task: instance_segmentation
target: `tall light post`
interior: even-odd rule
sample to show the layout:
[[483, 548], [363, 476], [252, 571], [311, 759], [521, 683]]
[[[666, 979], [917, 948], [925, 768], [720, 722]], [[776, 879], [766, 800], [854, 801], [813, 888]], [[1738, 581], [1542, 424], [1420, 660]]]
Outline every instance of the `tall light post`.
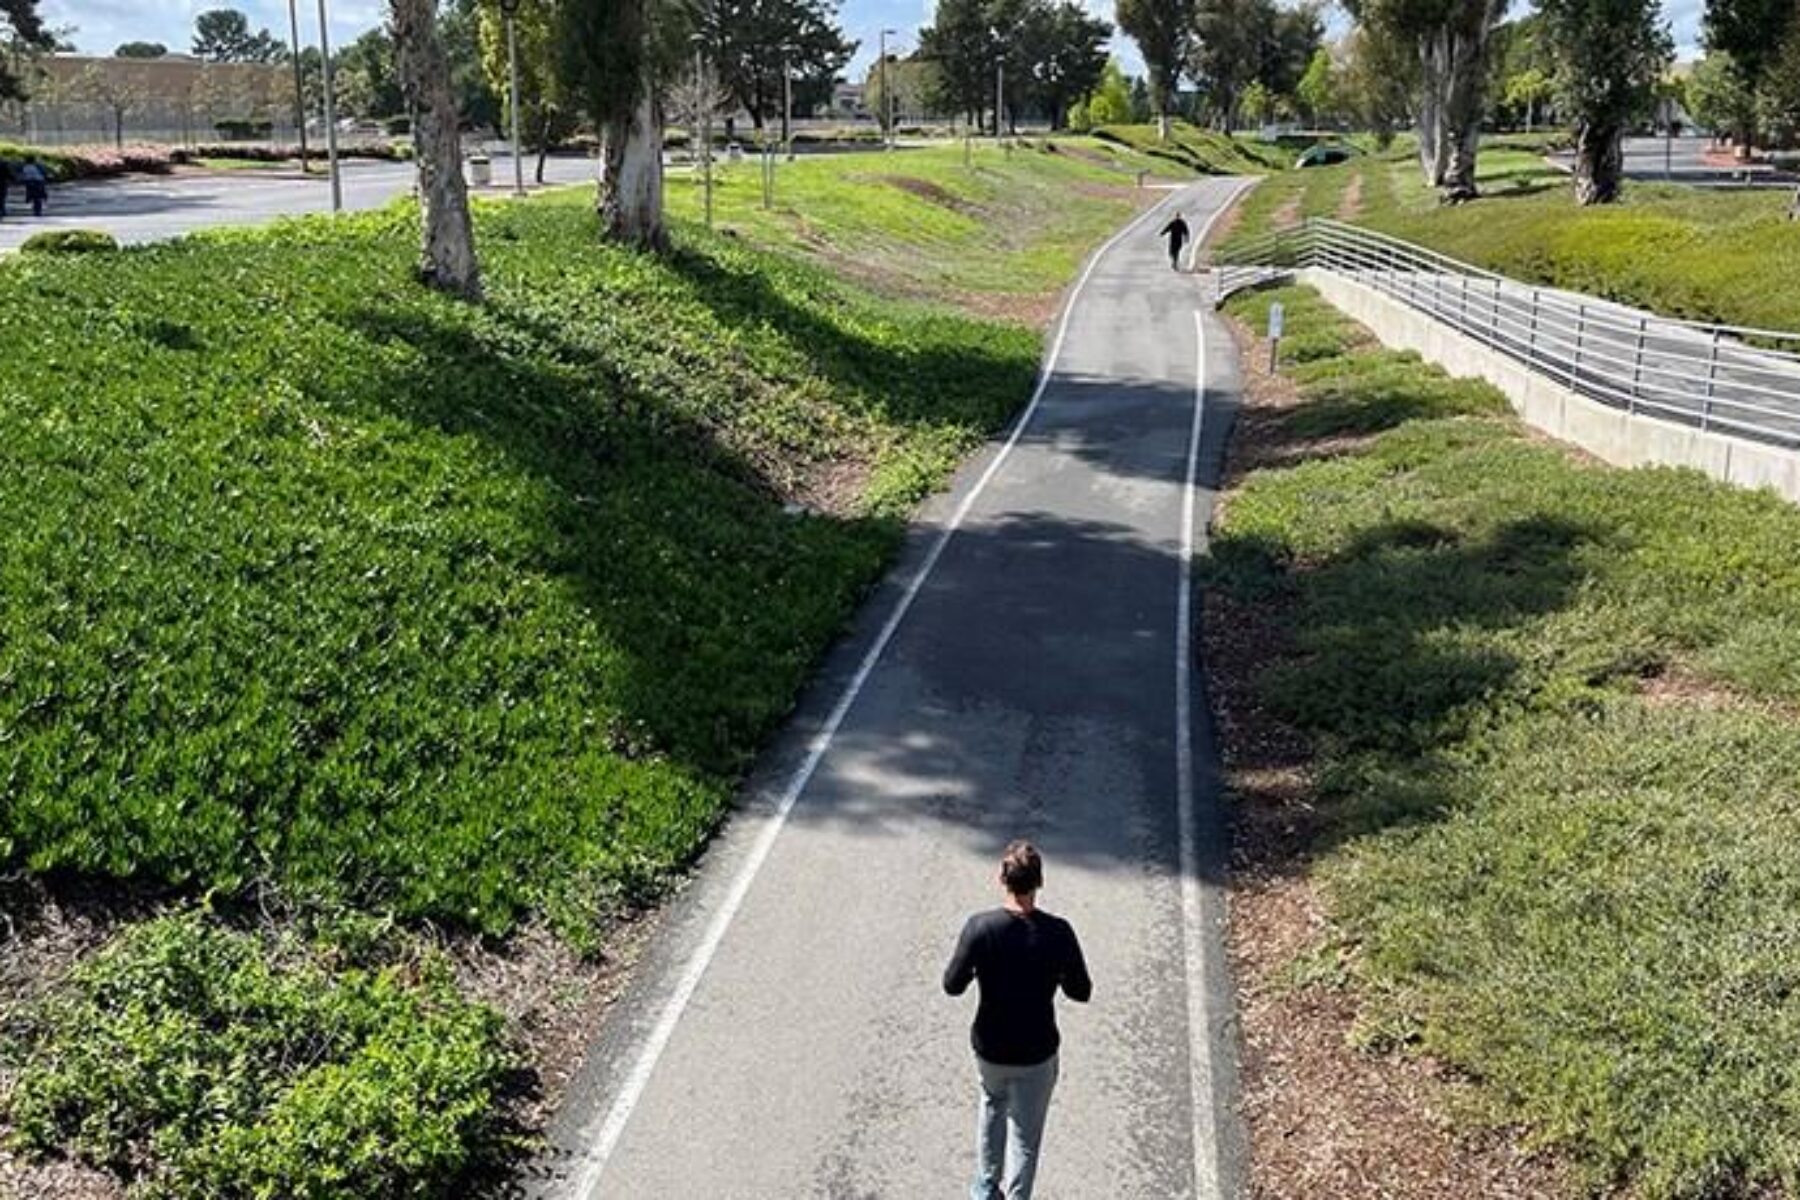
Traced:
[[290, 34], [293, 59], [297, 129], [302, 173], [310, 173], [307, 145], [306, 124], [307, 118], [304, 91], [304, 78], [299, 37], [298, 0], [288, 0], [290, 20]]
[[516, 19], [522, 0], [500, 0], [506, 33], [509, 63], [509, 101], [511, 120], [511, 146], [514, 168], [515, 196], [525, 195], [521, 138], [520, 81], [516, 31]]
[[712, 88], [705, 69], [704, 36], [696, 33], [692, 39], [694, 50], [696, 122], [699, 126], [704, 213], [706, 225], [709, 230], [713, 227], [713, 192], [711, 130]]
[[994, 138], [997, 146], [1001, 145], [1003, 140], [1004, 84], [1004, 64], [1005, 44], [1002, 30], [997, 26], [990, 26], [990, 36], [997, 56], [996, 71], [995, 106], [995, 123]]
[[897, 36], [897, 30], [882, 28], [879, 34], [879, 78], [882, 95], [883, 130], [884, 148], [891, 150], [893, 146], [892, 133], [893, 127], [893, 113], [892, 96], [889, 84], [886, 38], [891, 35]]
[[1004, 84], [1004, 59], [997, 64], [996, 76], [995, 140], [997, 145], [1003, 142]]
[[791, 48], [783, 47], [783, 137], [785, 151], [788, 161], [794, 161], [792, 80], [791, 59]]
[[324, 114], [326, 130], [328, 163], [332, 213], [342, 212], [343, 202], [337, 139], [334, 80], [328, 29], [327, 0], [318, 0], [323, 88]]

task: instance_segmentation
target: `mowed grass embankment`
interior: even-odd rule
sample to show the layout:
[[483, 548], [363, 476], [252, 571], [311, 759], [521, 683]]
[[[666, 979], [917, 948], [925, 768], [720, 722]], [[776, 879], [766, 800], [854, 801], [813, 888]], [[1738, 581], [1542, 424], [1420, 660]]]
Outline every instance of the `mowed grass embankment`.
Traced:
[[1299, 403], [1273, 414], [1252, 414], [1237, 456], [1253, 470], [1231, 488], [1205, 574], [1225, 639], [1256, 631], [1223, 689], [1242, 720], [1262, 709], [1303, 738], [1300, 791], [1285, 793], [1259, 755], [1280, 738], [1232, 746], [1248, 871], [1273, 880], [1300, 874], [1322, 897], [1325, 927], [1263, 986], [1351, 997], [1358, 1016], [1349, 1036], [1362, 1052], [1429, 1056], [1472, 1078], [1477, 1102], [1456, 1109], [1464, 1126], [1518, 1126], [1525, 1144], [1560, 1151], [1580, 1188], [1651, 1198], [1793, 1195], [1800, 1186], [1800, 1091], [1793, 1065], [1800, 1037], [1800, 863], [1792, 840], [1800, 802], [1800, 513], [1771, 494], [1735, 490], [1688, 471], [1611, 469], [1528, 433], [1487, 385], [1449, 379], [1410, 356], [1382, 350], [1309, 291], [1290, 289], [1236, 298], [1231, 311], [1258, 329], [1273, 299], [1288, 305], [1283, 371], [1299, 388]]
[[1621, 204], [1583, 209], [1575, 205], [1567, 175], [1543, 162], [1540, 145], [1499, 136], [1485, 142], [1478, 161], [1481, 199], [1460, 206], [1440, 207], [1411, 154], [1399, 149], [1342, 165], [1273, 174], [1250, 195], [1235, 237], [1244, 238], [1306, 216], [1348, 219], [1525, 281], [1580, 291], [1676, 317], [1783, 330], [1800, 330], [1800, 290], [1782, 283], [1800, 276], [1800, 224], [1785, 218], [1792, 196], [1787, 191], [1739, 191], [1627, 182]]
[[[530, 1109], [537, 1030], [490, 1007], [497, 994], [544, 1018], [569, 979], [532, 976], [548, 929], [566, 946], [604, 955], [615, 920], [653, 900], [720, 821], [739, 779], [899, 543], [904, 515], [1027, 398], [1039, 361], [1041, 330], [859, 287], [801, 257], [677, 221], [666, 257], [600, 246], [589, 192], [478, 209], [488, 300], [465, 306], [415, 283], [416, 217], [405, 208], [71, 259], [19, 256], [0, 267], [0, 916], [0, 1137], [29, 1155], [62, 1153], [131, 1181], [137, 1195], [456, 1196], [519, 1142], [511, 1125]], [[819, 219], [904, 241], [937, 207], [905, 188], [824, 190]], [[1086, 223], [1043, 229], [1018, 253], [1071, 261], [1139, 202], [1108, 190], [1072, 204]], [[0, 1190], [45, 1191], [47, 1177], [0, 1152]], [[954, 270], [958, 245], [925, 238], [914, 257]], [[1009, 220], [1022, 186], [994, 192], [981, 219]], [[1000, 168], [1027, 186], [1039, 159]], [[841, 157], [821, 171], [866, 169]]]
[[[1008, 150], [979, 140], [966, 153], [960, 143], [901, 147], [889, 152], [805, 155], [778, 162], [772, 206], [763, 208], [761, 162], [753, 155], [737, 163], [715, 164], [714, 222], [759, 243], [783, 247], [887, 292], [952, 300], [989, 311], [1004, 297], [1041, 299], [1059, 292], [1073, 277], [1087, 253], [1134, 212], [1164, 194], [1135, 188], [1135, 171], [1152, 161], [1091, 139], [1059, 137], [1020, 141]], [[668, 177], [670, 210], [698, 221], [704, 210], [699, 175], [690, 169]]]

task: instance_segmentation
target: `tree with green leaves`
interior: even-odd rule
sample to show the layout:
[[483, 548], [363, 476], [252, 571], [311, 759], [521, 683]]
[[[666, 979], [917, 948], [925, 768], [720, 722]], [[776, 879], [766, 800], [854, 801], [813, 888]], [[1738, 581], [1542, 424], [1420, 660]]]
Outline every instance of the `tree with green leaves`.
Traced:
[[649, 249], [664, 246], [662, 154], [663, 82], [671, 76], [685, 29], [660, 0], [567, 0], [559, 6], [561, 59], [559, 72], [566, 94], [579, 105], [600, 132], [602, 163], [598, 205], [605, 237]]
[[814, 91], [838, 77], [857, 46], [845, 38], [838, 22], [836, 0], [714, 0], [704, 8], [701, 32], [712, 65], [739, 106], [750, 115], [755, 128], [761, 131], [767, 118], [781, 111], [784, 97], [784, 75], [790, 71], [803, 90]]
[[55, 47], [55, 37], [43, 23], [37, 11], [37, 0], [0, 0], [0, 101], [24, 99], [29, 95], [24, 64], [35, 56], [52, 51]]
[[1136, 42], [1146, 64], [1151, 104], [1157, 121], [1159, 137], [1166, 140], [1181, 78], [1192, 48], [1196, 14], [1195, 0], [1118, 0], [1116, 18], [1119, 28]]
[[386, 28], [377, 28], [364, 33], [334, 55], [333, 70], [338, 96], [338, 107], [345, 113], [364, 119], [379, 119], [399, 115], [406, 106], [401, 90], [393, 39]]
[[1534, 129], [1537, 115], [1554, 94], [1554, 81], [1549, 72], [1533, 67], [1505, 79], [1501, 88], [1501, 100], [1504, 107], [1515, 114], [1522, 114], [1525, 131], [1530, 132]]
[[1187, 70], [1200, 86], [1208, 108], [1221, 128], [1231, 130], [1240, 116], [1243, 91], [1255, 81], [1274, 99], [1293, 95], [1323, 42], [1323, 23], [1317, 8], [1308, 4], [1286, 9], [1272, 0], [1197, 0], [1194, 32]]
[[1000, 52], [985, 0], [938, 0], [932, 24], [920, 29], [918, 57], [936, 65], [933, 105], [945, 111], [963, 114], [974, 124], [994, 97], [994, 75]]
[[[574, 133], [577, 123], [575, 108], [564, 98], [556, 70], [557, 61], [556, 32], [559, 26], [558, 0], [537, 0], [521, 5], [514, 19], [519, 70], [520, 125], [524, 151], [536, 152], [535, 182], [543, 184], [548, 152]], [[483, 5], [479, 26], [483, 68], [490, 88], [502, 98], [503, 107], [510, 92], [510, 60], [505, 17], [497, 1]], [[510, 113], [505, 113], [510, 129]]]
[[162, 43], [143, 41], [131, 41], [119, 45], [114, 52], [114, 57], [152, 60], [166, 57], [169, 52], [168, 47]]
[[1476, 197], [1475, 177], [1481, 121], [1484, 110], [1490, 48], [1494, 33], [1504, 17], [1509, 0], [1345, 0], [1352, 15], [1382, 36], [1413, 47], [1418, 63], [1415, 109], [1421, 167], [1428, 183], [1438, 189], [1443, 200], [1454, 203]]
[[438, 0], [388, 0], [399, 80], [411, 118], [421, 209], [421, 244], [420, 277], [430, 286], [465, 299], [478, 300], [483, 292], [463, 167], [459, 116], [452, 87], [450, 63], [438, 31]]
[[1392, 141], [1397, 130], [1411, 122], [1413, 99], [1416, 92], [1417, 58], [1409, 49], [1365, 26], [1357, 26], [1348, 36], [1343, 82], [1344, 102], [1356, 121], [1374, 133], [1378, 144], [1385, 149]]
[[1107, 22], [1092, 17], [1073, 0], [1056, 3], [1043, 2], [1033, 5], [1026, 18], [1022, 41], [1029, 79], [1027, 102], [1046, 115], [1053, 128], [1060, 128], [1075, 100], [1091, 91], [1100, 81], [1107, 62], [1106, 44], [1113, 30]]
[[1295, 93], [1304, 114], [1315, 124], [1326, 118], [1335, 115], [1339, 106], [1338, 72], [1330, 51], [1321, 46], [1314, 54], [1308, 67], [1296, 86]]
[[1787, 148], [1800, 144], [1800, 26], [1790, 31], [1776, 55], [1764, 65], [1762, 81], [1755, 98], [1757, 123], [1771, 145]]
[[1617, 201], [1623, 176], [1622, 138], [1633, 122], [1650, 110], [1655, 86], [1672, 58], [1673, 44], [1661, 17], [1658, 0], [1538, 0], [1538, 12], [1555, 65], [1555, 86], [1564, 114], [1575, 122], [1575, 193], [1583, 206]]
[[1779, 57], [1791, 31], [1800, 25], [1800, 6], [1793, 0], [1707, 0], [1703, 22], [1704, 38], [1709, 57], [1716, 54], [1728, 55], [1731, 67], [1745, 93], [1753, 99], [1743, 114], [1747, 119], [1740, 131], [1740, 149], [1747, 154], [1757, 135], [1757, 94], [1761, 90], [1767, 70]]
[[1750, 136], [1755, 124], [1755, 97], [1745, 85], [1743, 75], [1728, 52], [1714, 51], [1705, 55], [1695, 66], [1687, 82], [1686, 107], [1695, 120], [1718, 137], [1723, 136], [1744, 140]]
[[1088, 103], [1088, 118], [1092, 126], [1117, 125], [1128, 123], [1132, 115], [1132, 107], [1130, 83], [1116, 60], [1109, 59], [1104, 65], [1099, 82]]
[[203, 61], [218, 63], [272, 63], [284, 60], [287, 52], [281, 41], [266, 28], [253, 33], [247, 16], [237, 9], [216, 9], [203, 12], [196, 17], [192, 53]]

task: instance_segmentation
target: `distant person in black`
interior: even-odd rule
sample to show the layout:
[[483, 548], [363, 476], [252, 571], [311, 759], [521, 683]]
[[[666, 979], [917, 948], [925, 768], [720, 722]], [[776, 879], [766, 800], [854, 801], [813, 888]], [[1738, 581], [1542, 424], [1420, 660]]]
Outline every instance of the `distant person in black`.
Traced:
[[1176, 270], [1180, 270], [1180, 254], [1190, 238], [1190, 229], [1178, 211], [1174, 217], [1161, 231], [1159, 235], [1168, 238], [1168, 245], [1171, 267]]
[[1049, 1103], [1058, 1075], [1059, 1036], [1053, 999], [1059, 986], [1070, 1001], [1087, 1002], [1093, 989], [1076, 935], [1071, 924], [1036, 907], [1036, 894], [1042, 885], [1042, 857], [1031, 843], [1017, 840], [1006, 848], [999, 868], [1004, 906], [968, 918], [943, 980], [945, 991], [954, 997], [964, 993], [972, 981], [979, 981], [980, 997], [972, 1033], [981, 1087], [977, 1174], [971, 1188], [971, 1200], [1030, 1200]]

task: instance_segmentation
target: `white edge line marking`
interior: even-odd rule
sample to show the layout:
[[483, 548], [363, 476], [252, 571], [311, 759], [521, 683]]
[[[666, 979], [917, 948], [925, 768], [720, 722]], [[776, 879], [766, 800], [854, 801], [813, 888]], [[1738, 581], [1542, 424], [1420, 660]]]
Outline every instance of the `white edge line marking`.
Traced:
[[955, 533], [1030, 424], [1056, 368], [1073, 311], [1089, 278], [1108, 252], [1181, 193], [1171, 192], [1120, 230], [1093, 254], [1069, 295], [1051, 350], [1040, 371], [1037, 387], [1004, 445], [956, 510], [873, 643], [822, 728], [813, 735], [807, 757], [791, 779], [772, 818], [762, 830], [677, 983], [605, 1119], [573, 1195], [583, 1200], [595, 1200], [603, 1173], [676, 1028], [785, 823], [877, 663]]
[[[1194, 410], [1189, 441], [1182, 512], [1176, 636], [1177, 806], [1180, 885], [1190, 1047], [1190, 1104], [1194, 1119], [1193, 1144], [1196, 1200], [1214, 1200], [1222, 1195], [1216, 1144], [1216, 1115], [1212, 1114], [1213, 1046], [1206, 1005], [1205, 963], [1208, 956], [1196, 838], [1196, 804], [1192, 736], [1193, 703], [1192, 654], [1193, 563], [1196, 526], [1196, 487], [1205, 416], [1207, 365], [1206, 326], [1201, 309], [1193, 312], [1196, 338], [1196, 377]], [[1219, 218], [1242, 191], [1241, 185], [1214, 213], [1196, 240], [1196, 255]], [[1211, 1116], [1215, 1121], [1215, 1130], [1211, 1136], [1202, 1136], [1201, 1121]]]

